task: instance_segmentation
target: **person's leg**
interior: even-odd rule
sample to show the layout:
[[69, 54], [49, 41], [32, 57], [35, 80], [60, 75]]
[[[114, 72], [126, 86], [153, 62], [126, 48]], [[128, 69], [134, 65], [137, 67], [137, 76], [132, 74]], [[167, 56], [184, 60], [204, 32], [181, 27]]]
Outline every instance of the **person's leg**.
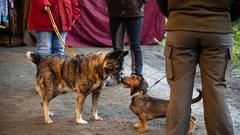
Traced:
[[132, 18], [126, 18], [124, 19], [124, 23], [126, 27], [128, 36], [130, 41], [130, 46], [132, 62], [132, 73], [135, 74], [142, 74], [143, 66], [142, 51], [140, 43], [140, 37], [142, 25], [143, 17], [136, 17]]
[[167, 111], [166, 120], [166, 135], [186, 135], [187, 133], [191, 110], [190, 111], [193, 89], [196, 67], [198, 60], [199, 51], [198, 46], [198, 40], [194, 36], [194, 32], [183, 32], [178, 31], [174, 32], [167, 32], [167, 44], [165, 47], [164, 53], [165, 57], [166, 67], [167, 80], [170, 87], [170, 100]]
[[[54, 31], [52, 37], [53, 37], [52, 40], [53, 38], [52, 43], [52, 53], [59, 56], [64, 56], [64, 48], [65, 48], [61, 41], [57, 36]], [[60, 32], [60, 34], [64, 41], [65, 41], [66, 35], [67, 37], [67, 32]]]
[[[111, 33], [112, 42], [113, 50], [122, 49], [124, 49], [124, 42], [125, 32], [125, 28], [122, 22], [122, 18], [118, 17], [109, 17], [109, 25]], [[105, 85], [110, 86], [111, 86], [116, 84], [120, 82], [120, 77], [121, 79], [120, 75], [123, 73], [119, 73], [114, 79], [110, 78], [107, 80], [107, 84]], [[123, 67], [124, 59], [121, 62], [122, 70], [123, 72]]]
[[[124, 49], [124, 44], [125, 32], [126, 30], [122, 22], [122, 18], [114, 17], [110, 17], [109, 22], [111, 33], [112, 41], [113, 49], [115, 50], [120, 49]], [[124, 59], [121, 64], [122, 68], [123, 71], [123, 67]]]
[[52, 32], [50, 31], [36, 31], [36, 41], [37, 39], [36, 45], [36, 49], [34, 53], [38, 55], [47, 56], [51, 54], [52, 52]]
[[230, 114], [225, 98], [224, 94], [226, 90], [226, 73], [228, 64], [230, 60], [230, 52], [232, 44], [233, 44], [232, 39], [232, 34], [216, 34], [212, 33], [208, 34], [202, 34], [203, 38], [201, 44], [203, 48], [200, 57], [200, 64], [202, 84], [203, 94], [204, 115], [207, 131], [209, 135], [234, 135], [232, 120]]
[[114, 50], [119, 49], [123, 49], [124, 47], [124, 40], [125, 32], [125, 28], [122, 22], [122, 18], [116, 17], [109, 17], [109, 25], [111, 33], [112, 42], [113, 48]]

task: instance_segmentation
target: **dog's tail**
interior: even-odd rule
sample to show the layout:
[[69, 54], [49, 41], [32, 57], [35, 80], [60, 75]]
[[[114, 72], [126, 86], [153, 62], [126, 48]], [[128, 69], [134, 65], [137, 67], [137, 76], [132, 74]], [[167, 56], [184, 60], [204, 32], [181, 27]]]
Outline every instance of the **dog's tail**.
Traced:
[[192, 99], [192, 104], [193, 104], [200, 101], [202, 98], [202, 94], [201, 90], [197, 89], [197, 90], [199, 94], [196, 98]]
[[26, 58], [30, 61], [36, 64], [36, 66], [39, 62], [41, 57], [40, 55], [37, 55], [32, 52], [27, 52], [26, 54]]

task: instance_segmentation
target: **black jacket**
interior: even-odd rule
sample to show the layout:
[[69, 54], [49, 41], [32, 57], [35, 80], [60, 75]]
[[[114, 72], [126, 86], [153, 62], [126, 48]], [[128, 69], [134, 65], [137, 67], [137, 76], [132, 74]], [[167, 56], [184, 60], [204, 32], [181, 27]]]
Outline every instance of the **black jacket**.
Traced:
[[167, 26], [167, 30], [181, 30], [188, 31], [209, 32], [224, 33], [228, 33], [232, 32], [232, 21], [235, 21], [240, 15], [240, 0], [186, 0], [156, 0], [160, 9], [160, 10], [168, 19]]
[[230, 12], [232, 21], [235, 21], [240, 18], [240, 0], [235, 0], [232, 5], [231, 10]]
[[109, 16], [118, 17], [138, 17], [143, 16], [143, 13], [144, 9], [143, 11], [144, 0], [105, 0], [106, 4], [107, 4], [108, 12]]

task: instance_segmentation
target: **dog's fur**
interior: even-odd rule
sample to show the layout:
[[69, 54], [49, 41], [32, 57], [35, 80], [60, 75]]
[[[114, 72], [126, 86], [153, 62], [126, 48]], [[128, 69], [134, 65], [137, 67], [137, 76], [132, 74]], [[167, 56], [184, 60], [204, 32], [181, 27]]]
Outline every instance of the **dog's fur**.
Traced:
[[122, 70], [121, 62], [128, 53], [128, 51], [118, 50], [114, 51], [104, 51], [95, 53], [91, 53], [86, 55], [78, 55], [73, 58], [66, 57], [66, 58], [61, 57], [53, 55], [45, 57], [40, 56], [35, 54], [31, 52], [26, 52], [26, 58], [36, 64], [37, 68], [36, 81], [36, 90], [38, 95], [43, 98], [41, 102], [43, 109], [45, 120], [47, 124], [53, 123], [52, 119], [48, 116], [53, 113], [50, 113], [48, 107], [49, 101], [60, 94], [68, 92], [76, 92], [77, 95], [76, 100], [76, 122], [82, 124], [87, 124], [87, 121], [82, 119], [82, 114], [83, 104], [87, 96], [92, 92], [92, 120], [102, 120], [102, 118], [98, 116], [97, 111], [97, 105], [100, 93], [100, 90], [104, 87], [106, 78], [109, 76], [115, 76]]
[[[144, 78], [140, 75], [136, 75], [132, 74], [134, 75], [124, 77], [121, 82], [125, 87], [130, 88], [130, 94], [132, 97], [130, 108], [134, 114], [138, 116], [139, 120], [139, 123], [137, 123], [133, 126], [136, 128], [141, 132], [144, 132], [148, 130], [147, 121], [150, 120], [157, 118], [162, 118], [166, 117], [166, 113], [168, 104], [169, 104], [169, 100], [159, 99], [152, 97], [148, 96], [147, 92], [148, 84]], [[202, 96], [202, 94], [200, 90], [198, 90], [199, 94], [199, 96], [193, 99], [192, 98], [192, 103], [195, 103], [201, 100]]]

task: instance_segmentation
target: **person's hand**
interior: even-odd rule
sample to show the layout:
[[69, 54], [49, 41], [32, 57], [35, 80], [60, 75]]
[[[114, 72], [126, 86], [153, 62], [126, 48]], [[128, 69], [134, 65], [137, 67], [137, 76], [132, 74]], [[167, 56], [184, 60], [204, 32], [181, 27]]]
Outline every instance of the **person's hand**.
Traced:
[[73, 20], [72, 25], [76, 23], [75, 22], [77, 21]]
[[49, 6], [44, 6], [43, 11], [47, 11], [48, 7]]

